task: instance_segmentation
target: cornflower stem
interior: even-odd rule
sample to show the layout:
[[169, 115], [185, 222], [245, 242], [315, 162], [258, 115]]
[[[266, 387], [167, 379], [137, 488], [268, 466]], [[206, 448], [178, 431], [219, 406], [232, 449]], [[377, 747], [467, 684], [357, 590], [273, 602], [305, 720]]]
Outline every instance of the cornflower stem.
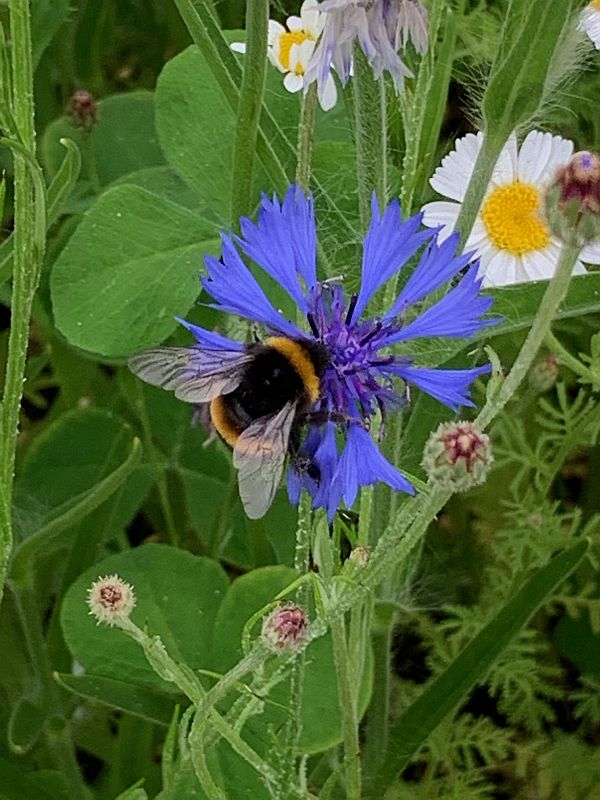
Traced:
[[351, 672], [350, 665], [350, 658], [347, 645], [345, 623], [342, 616], [331, 621], [331, 628], [334, 657], [338, 682], [338, 694], [341, 713], [344, 748], [344, 767], [346, 783], [346, 800], [361, 800], [361, 782], [360, 749], [358, 733], [358, 718], [354, 677]]
[[516, 391], [531, 365], [550, 328], [552, 322], [567, 291], [573, 267], [577, 261], [581, 248], [563, 244], [555, 274], [551, 280], [542, 299], [537, 315], [526, 339], [508, 375], [496, 392], [486, 403], [476, 419], [483, 429], [498, 415]]
[[29, 0], [9, 0], [10, 25], [12, 52], [13, 115], [21, 151], [14, 149], [14, 258], [10, 329], [4, 391], [0, 421], [0, 479], [2, 483], [0, 525], [0, 601], [2, 597], [13, 542], [11, 510], [15, 458], [32, 303], [39, 280], [45, 242], [45, 209], [37, 209], [44, 219], [36, 218], [36, 207], [34, 203], [32, 165], [36, 166], [33, 91], [33, 75]]
[[317, 103], [317, 85], [313, 82], [307, 92], [302, 94], [300, 119], [298, 133], [296, 181], [305, 193], [308, 193], [312, 166], [312, 154]]
[[239, 218], [250, 213], [252, 206], [251, 198], [253, 170], [256, 155], [259, 121], [265, 86], [267, 62], [267, 33], [269, 14], [269, 0], [247, 0], [246, 9], [246, 29], [247, 39], [242, 80], [237, 112], [237, 117], [234, 142], [231, 212], [231, 220], [236, 225]]
[[481, 206], [499, 156], [508, 138], [508, 133], [497, 131], [493, 133], [486, 131], [481, 148], [477, 157], [469, 184], [462, 202], [455, 229], [460, 233], [461, 245], [463, 248], [473, 227]]
[[558, 356], [560, 363], [566, 366], [577, 375], [585, 379], [591, 383], [598, 382], [597, 377], [594, 381], [594, 376], [591, 370], [587, 367], [567, 350], [562, 344], [553, 334], [549, 329], [544, 337], [544, 341], [549, 350], [550, 350]]
[[375, 190], [381, 208], [387, 203], [388, 195], [387, 153], [388, 145], [385, 85], [383, 77], [375, 81], [372, 69], [360, 47], [356, 46], [354, 53], [354, 75], [353, 84], [355, 145], [356, 143], [359, 210], [361, 226], [365, 232], [368, 228], [370, 219], [371, 195]]
[[377, 778], [385, 757], [388, 743], [389, 709], [391, 681], [390, 677], [390, 655], [393, 625], [391, 623], [375, 628], [372, 637], [372, 641], [374, 665], [373, 684], [373, 692], [368, 712], [363, 763], [366, 796], [376, 798], [384, 796], [377, 785]]

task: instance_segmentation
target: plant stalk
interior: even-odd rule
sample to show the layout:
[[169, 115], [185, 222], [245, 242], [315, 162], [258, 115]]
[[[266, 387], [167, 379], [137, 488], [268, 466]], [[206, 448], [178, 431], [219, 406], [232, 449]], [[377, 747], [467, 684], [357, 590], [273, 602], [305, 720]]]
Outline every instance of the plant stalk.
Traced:
[[358, 732], [358, 717], [354, 679], [351, 668], [350, 657], [347, 645], [344, 618], [340, 617], [331, 621], [331, 628], [334, 657], [338, 682], [338, 693], [341, 715], [344, 746], [344, 766], [346, 785], [346, 800], [361, 800], [361, 779], [360, 748]]
[[309, 190], [312, 162], [312, 154], [317, 103], [317, 90], [316, 83], [313, 83], [302, 97], [302, 102], [298, 132], [296, 180], [306, 195]]

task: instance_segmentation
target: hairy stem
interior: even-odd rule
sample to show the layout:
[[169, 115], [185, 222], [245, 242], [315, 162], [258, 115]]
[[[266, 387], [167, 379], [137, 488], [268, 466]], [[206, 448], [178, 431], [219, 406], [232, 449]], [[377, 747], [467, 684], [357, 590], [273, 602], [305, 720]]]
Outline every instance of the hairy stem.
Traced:
[[340, 617], [332, 621], [331, 628], [334, 657], [338, 682], [338, 689], [339, 703], [341, 712], [344, 747], [344, 765], [346, 785], [346, 800], [361, 800], [361, 782], [360, 749], [358, 733], [358, 714], [356, 701], [355, 680], [351, 670], [350, 657], [347, 645], [344, 618]]
[[313, 83], [302, 97], [302, 103], [298, 134], [296, 181], [306, 194], [309, 190], [312, 161], [312, 153], [317, 103], [317, 90], [316, 83]]
[[593, 372], [567, 350], [557, 338], [552, 333], [549, 329], [544, 338], [544, 342], [549, 349], [558, 356], [560, 363], [563, 364], [576, 374], [593, 384], [598, 382], [598, 378], [594, 376]]

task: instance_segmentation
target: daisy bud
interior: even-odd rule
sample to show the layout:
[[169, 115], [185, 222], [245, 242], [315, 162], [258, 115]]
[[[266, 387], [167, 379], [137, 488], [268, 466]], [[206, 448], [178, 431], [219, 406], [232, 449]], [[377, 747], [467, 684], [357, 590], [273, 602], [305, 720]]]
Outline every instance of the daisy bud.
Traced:
[[530, 386], [536, 391], [542, 393], [549, 391], [555, 383], [559, 373], [559, 362], [557, 358], [551, 355], [545, 359], [537, 362], [532, 368], [528, 376]]
[[370, 553], [368, 548], [363, 546], [358, 546], [352, 550], [348, 558], [349, 562], [361, 568], [365, 567], [369, 561]]
[[98, 624], [104, 622], [111, 626], [119, 626], [122, 621], [128, 618], [136, 603], [133, 587], [116, 575], [101, 577], [92, 584], [88, 591], [87, 603], [90, 609], [89, 613], [95, 617]]
[[298, 648], [306, 642], [308, 634], [308, 621], [305, 611], [299, 606], [292, 604], [287, 604], [275, 608], [264, 620], [262, 630], [262, 641], [272, 652], [277, 653]]
[[427, 473], [432, 484], [439, 488], [458, 492], [462, 492], [484, 482], [493, 459], [490, 447], [489, 437], [473, 422], [458, 421], [440, 424], [435, 432], [430, 435], [424, 450], [422, 465]]
[[582, 247], [600, 237], [600, 155], [586, 151], [582, 151], [574, 154], [569, 163], [558, 170], [546, 196], [546, 213], [549, 224], [554, 233], [567, 244]]
[[88, 132], [92, 129], [98, 120], [98, 109], [96, 101], [93, 95], [89, 92], [85, 90], [78, 90], [72, 96], [69, 102], [68, 109], [73, 124], [76, 128], [80, 128]]

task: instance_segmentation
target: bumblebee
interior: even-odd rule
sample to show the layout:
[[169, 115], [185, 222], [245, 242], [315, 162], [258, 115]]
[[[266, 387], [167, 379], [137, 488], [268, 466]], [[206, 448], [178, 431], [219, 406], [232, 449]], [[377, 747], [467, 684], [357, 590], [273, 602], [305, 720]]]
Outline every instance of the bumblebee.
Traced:
[[185, 348], [156, 348], [140, 353], [129, 360], [130, 369], [145, 382], [174, 392], [179, 399], [196, 404], [208, 404], [212, 424], [221, 438], [233, 451], [233, 465], [238, 471], [239, 494], [247, 516], [253, 519], [261, 518], [270, 507], [281, 480], [288, 454], [301, 470], [318, 480], [318, 470], [310, 460], [301, 460], [298, 454], [303, 426], [308, 422], [321, 393], [321, 380], [330, 361], [327, 348], [318, 342], [284, 337], [271, 337], [262, 342], [249, 343], [241, 350], [204, 349], [200, 346]]

